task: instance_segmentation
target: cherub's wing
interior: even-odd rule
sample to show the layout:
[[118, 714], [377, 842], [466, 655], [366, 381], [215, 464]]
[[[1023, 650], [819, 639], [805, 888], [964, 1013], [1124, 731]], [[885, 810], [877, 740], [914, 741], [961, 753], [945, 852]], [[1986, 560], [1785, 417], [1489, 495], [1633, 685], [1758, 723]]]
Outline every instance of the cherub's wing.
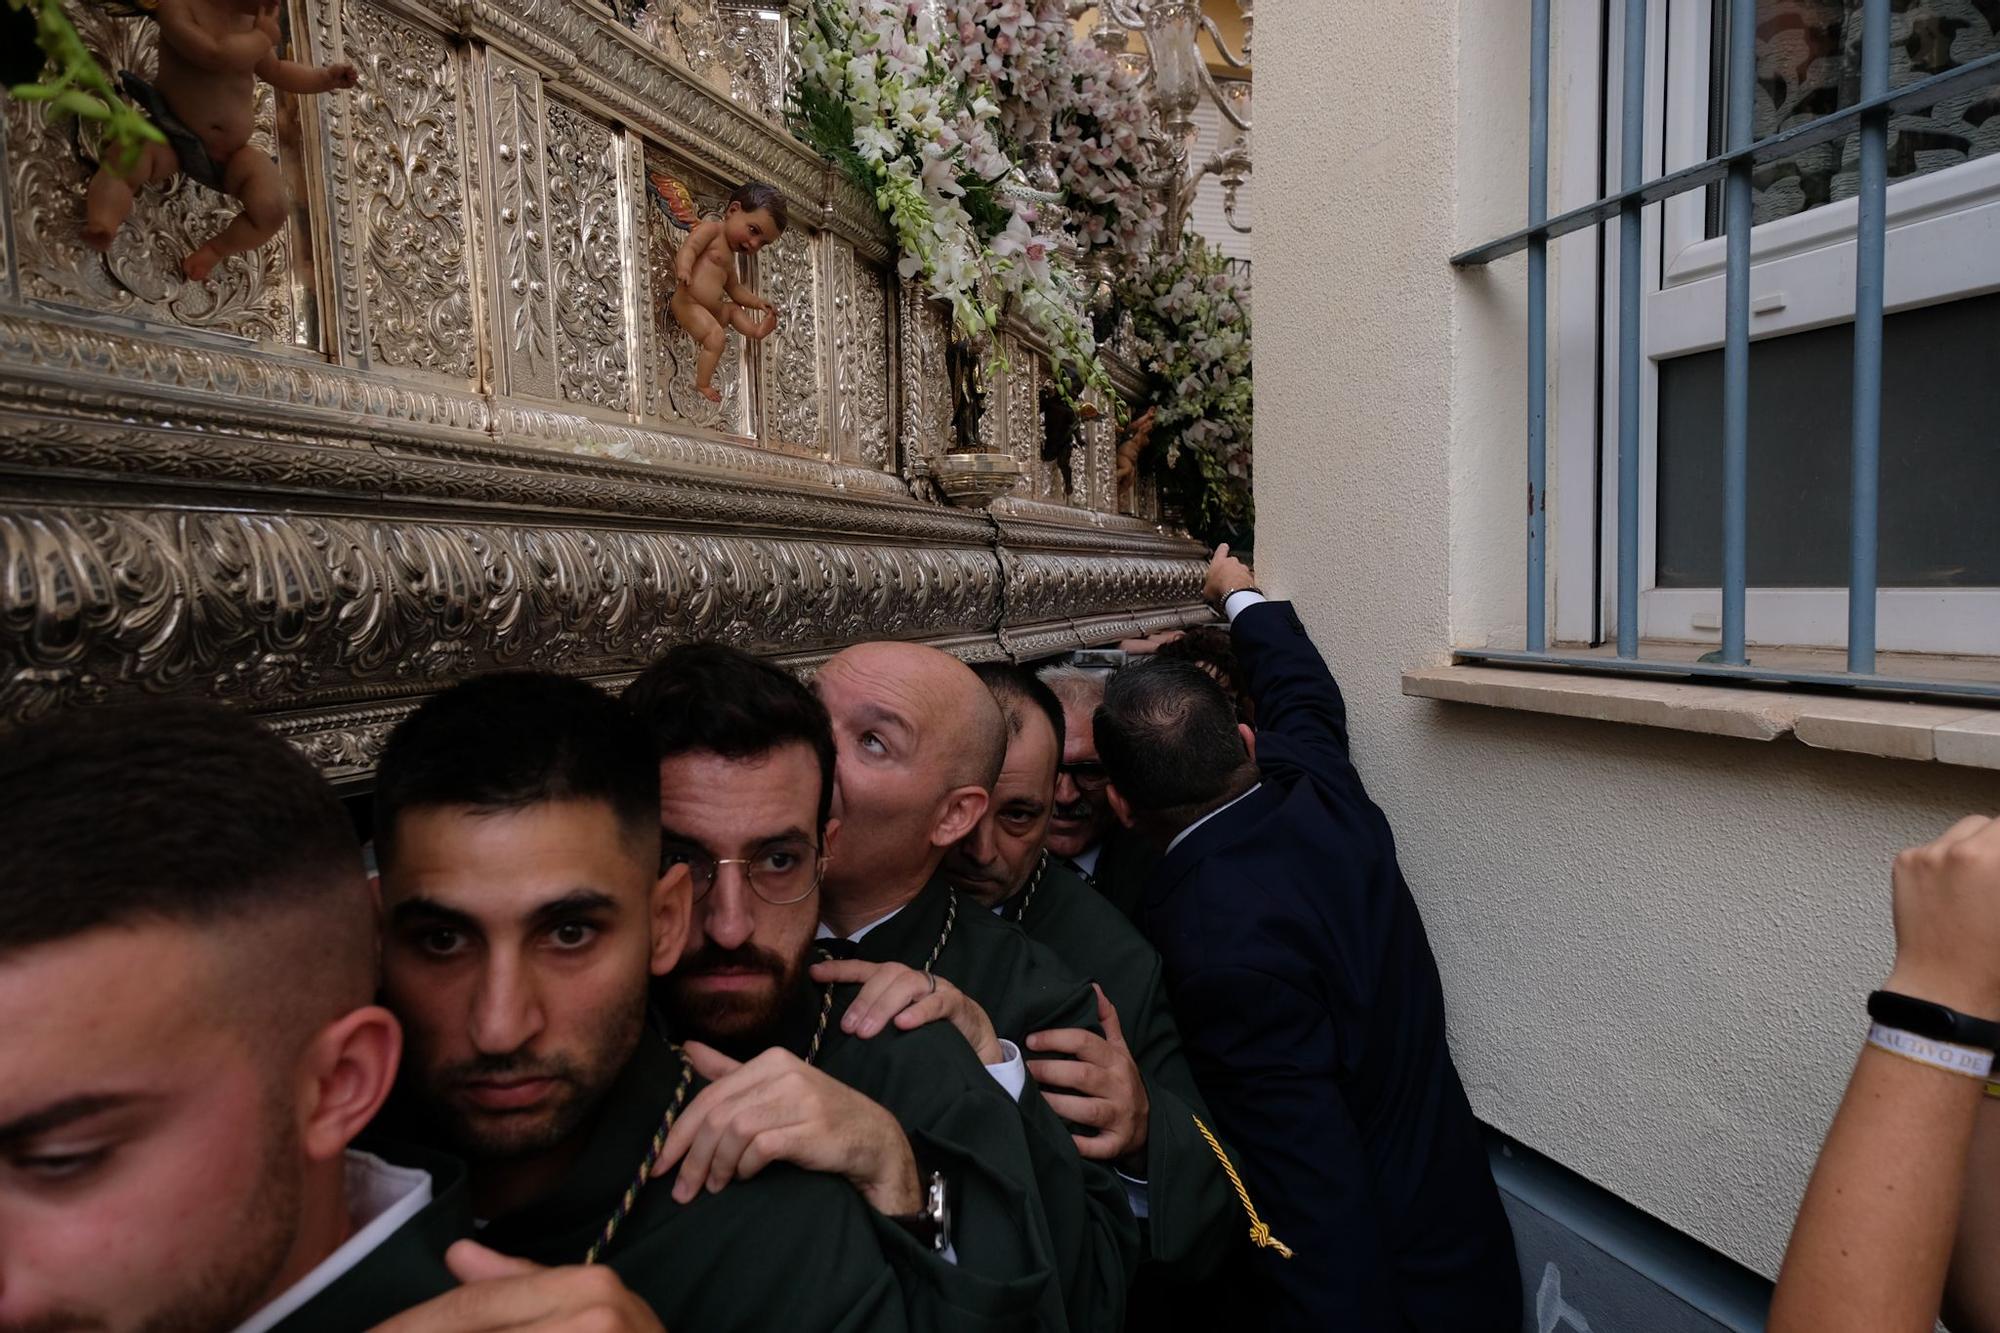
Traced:
[[691, 192], [677, 179], [663, 172], [649, 169], [647, 173], [650, 194], [667, 218], [683, 231], [690, 230], [701, 220]]

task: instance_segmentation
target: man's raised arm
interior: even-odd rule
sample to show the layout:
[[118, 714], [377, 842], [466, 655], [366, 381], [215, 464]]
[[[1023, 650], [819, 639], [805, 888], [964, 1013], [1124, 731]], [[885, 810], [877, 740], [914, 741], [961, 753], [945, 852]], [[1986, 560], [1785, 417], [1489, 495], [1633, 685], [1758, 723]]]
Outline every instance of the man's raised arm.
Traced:
[[1289, 602], [1270, 602], [1255, 586], [1253, 570], [1230, 554], [1226, 543], [1212, 557], [1203, 595], [1230, 618], [1232, 639], [1245, 680], [1245, 687], [1256, 708], [1257, 740], [1256, 758], [1265, 776], [1284, 784], [1306, 775], [1342, 789], [1360, 785], [1349, 755], [1346, 706], [1332, 674]]

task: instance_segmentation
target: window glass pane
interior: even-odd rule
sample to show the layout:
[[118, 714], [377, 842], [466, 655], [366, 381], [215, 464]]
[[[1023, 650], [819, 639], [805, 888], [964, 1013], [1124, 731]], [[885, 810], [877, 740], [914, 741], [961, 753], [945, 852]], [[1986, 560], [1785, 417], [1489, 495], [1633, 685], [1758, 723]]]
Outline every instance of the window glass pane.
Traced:
[[[1886, 317], [1879, 580], [1884, 587], [2000, 586], [2000, 295], [1987, 295]], [[1755, 342], [1751, 348], [1748, 484], [1748, 576], [1757, 587], [1846, 585], [1850, 483], [1852, 325], [1845, 325]], [[1719, 587], [1721, 505], [1720, 470], [1722, 352], [1718, 350], [1662, 361], [1659, 380], [1657, 585], [1663, 587]]]
[[[1762, 138], [1854, 104], [1859, 98], [1863, 0], [1757, 0], [1755, 137]], [[1905, 85], [2000, 51], [2000, 0], [1891, 0], [1891, 87]], [[1892, 116], [1888, 168], [1891, 181], [1944, 169], [2000, 150], [2000, 86], [1990, 85], [1960, 94], [1925, 111]], [[1851, 135], [1759, 167], [1754, 176], [1754, 218], [1760, 224], [1855, 195], [1858, 173], [1858, 136]], [[1712, 27], [1711, 152], [1719, 152], [1725, 142], [1728, 0], [1716, 0]], [[1720, 189], [1710, 188], [1709, 235], [1720, 234]]]

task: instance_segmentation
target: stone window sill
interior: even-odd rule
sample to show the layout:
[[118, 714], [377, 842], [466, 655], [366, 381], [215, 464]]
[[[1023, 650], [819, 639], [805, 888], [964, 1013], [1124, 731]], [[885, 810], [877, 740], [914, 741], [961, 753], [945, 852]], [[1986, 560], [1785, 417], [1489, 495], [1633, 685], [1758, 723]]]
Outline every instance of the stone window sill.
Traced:
[[1807, 746], [1879, 756], [2000, 770], [2000, 709], [1954, 704], [1925, 703], [1632, 678], [1619, 678], [1510, 667], [1456, 665], [1405, 672], [1401, 690], [1406, 696], [1767, 741], [1790, 735]]

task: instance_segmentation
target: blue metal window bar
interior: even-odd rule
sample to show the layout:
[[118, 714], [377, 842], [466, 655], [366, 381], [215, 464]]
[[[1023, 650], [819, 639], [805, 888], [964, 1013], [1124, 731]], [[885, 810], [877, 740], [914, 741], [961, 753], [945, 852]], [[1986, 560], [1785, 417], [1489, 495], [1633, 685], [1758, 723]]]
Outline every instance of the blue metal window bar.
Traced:
[[[1531, 0], [1531, 34], [1528, 226], [1451, 257], [1454, 267], [1481, 266], [1524, 249], [1528, 255], [1528, 434], [1527, 629], [1525, 650], [1460, 650], [1459, 661], [2000, 699], [2000, 682], [1908, 678], [1876, 672], [1876, 616], [1888, 127], [1891, 114], [1923, 110], [1960, 92], [2000, 82], [2000, 54], [1991, 55], [1890, 91], [1890, 0], [1864, 0], [1861, 97], [1849, 107], [1753, 141], [1755, 0], [1728, 3], [1727, 142], [1722, 154], [1651, 179], [1643, 178], [1647, 0], [1623, 0], [1620, 190], [1579, 208], [1548, 217], [1550, 0]], [[1745, 649], [1752, 174], [1755, 167], [1855, 132], [1860, 138], [1854, 337], [1848, 637], [1846, 671], [1761, 667], [1750, 664]], [[1694, 663], [1641, 657], [1639, 637], [1639, 527], [1641, 216], [1644, 206], [1718, 182], [1723, 183], [1726, 251], [1723, 413], [1721, 642], [1719, 650]], [[1550, 651], [1546, 608], [1547, 246], [1551, 238], [1619, 220], [1616, 657]]]

